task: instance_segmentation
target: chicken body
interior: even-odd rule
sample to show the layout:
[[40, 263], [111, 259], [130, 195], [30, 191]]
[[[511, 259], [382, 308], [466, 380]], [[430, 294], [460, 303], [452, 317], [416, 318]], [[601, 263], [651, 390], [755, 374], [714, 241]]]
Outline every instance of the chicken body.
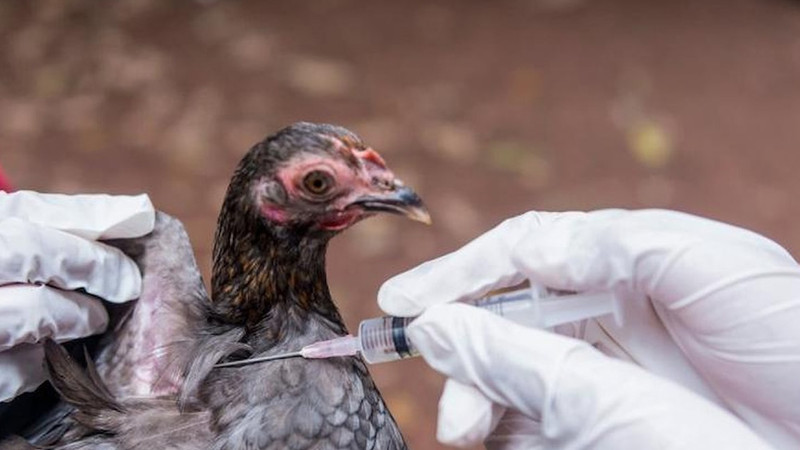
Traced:
[[[357, 358], [339, 358], [326, 360], [284, 360], [275, 363], [217, 370], [210, 375], [199, 393], [211, 412], [213, 427], [218, 430], [215, 448], [263, 448], [286, 449], [328, 448], [333, 449], [395, 449], [403, 447], [402, 438], [361, 360]], [[332, 338], [339, 335], [320, 323], [308, 325], [306, 334], [289, 342], [279, 344], [263, 354], [294, 350], [297, 344]]]
[[356, 222], [377, 212], [394, 212], [424, 221], [428, 217], [417, 196], [396, 179], [376, 153], [343, 127], [299, 123], [283, 130], [251, 148], [236, 170], [223, 203], [215, 238], [211, 297], [206, 293], [185, 232], [179, 222], [159, 213], [154, 233], [138, 240], [111, 242], [136, 259], [143, 273], [143, 296], [108, 335], [95, 359], [97, 368], [84, 374], [57, 346], [49, 345], [47, 354], [52, 383], [75, 411], [60, 423], [61, 433], [38, 433], [38, 439], [66, 449], [91, 448], [150, 449], [154, 448], [277, 449], [406, 449], [403, 438], [360, 357], [333, 358], [324, 360], [293, 359], [240, 367], [212, 368], [218, 362], [297, 350], [306, 344], [348, 334], [330, 295], [325, 275], [325, 253], [329, 239]]

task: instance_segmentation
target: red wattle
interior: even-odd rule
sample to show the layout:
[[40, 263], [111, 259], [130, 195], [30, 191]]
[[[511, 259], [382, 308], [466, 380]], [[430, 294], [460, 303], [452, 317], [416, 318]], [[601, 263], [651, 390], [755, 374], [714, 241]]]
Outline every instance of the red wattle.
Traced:
[[320, 227], [326, 230], [335, 231], [341, 230], [348, 227], [352, 224], [358, 219], [359, 215], [357, 212], [346, 212], [338, 214], [332, 216], [328, 219], [326, 219], [320, 222]]

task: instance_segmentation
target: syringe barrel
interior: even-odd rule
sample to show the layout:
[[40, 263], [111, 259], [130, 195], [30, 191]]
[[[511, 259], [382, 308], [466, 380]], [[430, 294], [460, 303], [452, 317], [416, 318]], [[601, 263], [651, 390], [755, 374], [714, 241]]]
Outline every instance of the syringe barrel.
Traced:
[[[406, 335], [406, 327], [415, 318], [411, 317], [399, 317], [385, 316], [365, 320], [360, 323], [358, 335], [361, 347], [360, 351], [365, 360], [370, 364], [397, 360], [417, 356], [417, 351]], [[533, 293], [528, 288], [520, 290], [505, 292], [488, 296], [469, 303], [518, 323], [529, 326], [536, 326], [539, 315], [532, 300]]]
[[[560, 324], [613, 313], [619, 324], [620, 318], [614, 295], [609, 292], [573, 294], [567, 294], [550, 291], [542, 287], [532, 286], [520, 289], [496, 293], [468, 303], [489, 311], [524, 326], [540, 328], [549, 328]], [[417, 351], [406, 336], [406, 327], [414, 318], [407, 318], [386, 316], [362, 321], [359, 328], [360, 353], [368, 363], [377, 363], [402, 359], [418, 355]]]
[[418, 353], [406, 336], [406, 326], [415, 318], [411, 317], [398, 317], [386, 316], [361, 321], [359, 328], [359, 339], [361, 347], [361, 354], [368, 363], [377, 363], [402, 359], [418, 355]]
[[533, 287], [524, 289], [502, 292], [467, 302], [477, 307], [481, 308], [519, 324], [531, 327], [541, 327], [541, 312], [534, 300], [534, 296], [539, 297], [545, 295], [544, 292], [534, 291]]
[[[406, 335], [406, 328], [415, 317], [400, 317], [384, 316], [362, 321], [358, 328], [358, 338], [361, 346], [360, 351], [365, 360], [371, 364], [408, 358], [420, 355]], [[469, 303], [523, 325], [535, 326], [539, 315], [531, 298], [532, 292], [528, 288], [520, 290], [500, 293], [479, 299]]]

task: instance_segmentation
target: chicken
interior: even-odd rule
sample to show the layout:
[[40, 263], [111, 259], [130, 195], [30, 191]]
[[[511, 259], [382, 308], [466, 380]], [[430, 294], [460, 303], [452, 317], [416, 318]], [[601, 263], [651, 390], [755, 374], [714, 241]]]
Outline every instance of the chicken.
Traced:
[[46, 352], [52, 383], [67, 402], [43, 419], [32, 440], [62, 448], [127, 448], [401, 449], [407, 446], [360, 357], [314, 360], [292, 359], [240, 367], [212, 368], [219, 362], [296, 350], [307, 344], [348, 333], [328, 289], [325, 272], [325, 254], [329, 239], [360, 220], [384, 211], [428, 223], [429, 217], [418, 196], [395, 177], [379, 155], [348, 130], [337, 126], [299, 123], [285, 128], [252, 148], [239, 164], [230, 183], [218, 221], [213, 253], [212, 296], [207, 295], [186, 235], [178, 221], [160, 213], [153, 234], [137, 240], [110, 242], [135, 258], [143, 274], [143, 295], [104, 339], [85, 372], [57, 344], [47, 343]]

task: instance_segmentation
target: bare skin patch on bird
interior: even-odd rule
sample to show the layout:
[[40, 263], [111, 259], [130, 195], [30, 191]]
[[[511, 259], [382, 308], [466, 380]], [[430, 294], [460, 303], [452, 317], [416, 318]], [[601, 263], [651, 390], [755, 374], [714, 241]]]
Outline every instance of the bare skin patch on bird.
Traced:
[[[347, 228], [367, 216], [362, 208], [353, 204], [356, 199], [379, 190], [391, 189], [396, 179], [393, 173], [385, 166], [385, 162], [375, 150], [351, 143], [345, 145], [340, 139], [331, 139], [340, 154], [346, 153], [348, 157], [341, 160], [336, 160], [329, 157], [315, 154], [306, 154], [295, 158], [283, 168], [277, 171], [276, 178], [286, 192], [289, 201], [299, 199], [314, 203], [327, 203], [327, 211], [319, 217], [318, 228], [328, 231], [339, 231]], [[292, 213], [284, 206], [264, 200], [267, 196], [263, 194], [258, 196], [260, 213], [269, 221], [279, 224], [284, 224], [292, 220]], [[326, 192], [322, 193], [309, 192], [307, 182], [309, 174], [321, 173], [331, 184]], [[268, 193], [266, 185], [269, 181], [263, 180], [255, 192]]]
[[337, 138], [329, 136], [319, 136], [328, 140], [343, 158], [346, 163], [355, 168], [359, 167], [359, 162], [354, 153], [359, 150], [364, 148], [363, 144], [350, 138], [346, 137]]
[[384, 170], [388, 170], [385, 162], [378, 152], [360, 142], [355, 141], [347, 137], [338, 138], [328, 137], [338, 152], [343, 156], [345, 160], [355, 168], [364, 168], [367, 164], [365, 162], [371, 163]]
[[281, 224], [285, 223], [288, 219], [288, 214], [283, 209], [276, 205], [269, 203], [264, 202], [260, 207], [261, 214], [270, 221], [276, 223]]
[[[310, 154], [293, 159], [287, 166], [277, 171], [277, 177], [290, 197], [307, 199], [313, 201], [320, 202], [329, 200], [342, 193], [346, 188], [355, 184], [363, 184], [354, 171], [343, 162], [326, 157]], [[329, 194], [321, 196], [311, 195], [304, 187], [303, 181], [307, 175], [315, 171], [320, 171], [330, 175], [335, 182]]]
[[252, 189], [252, 194], [259, 211], [261, 215], [271, 222], [278, 224], [283, 224], [287, 222], [289, 218], [288, 213], [279, 205], [269, 200], [272, 189], [274, 182], [266, 179], [261, 179], [255, 183]]

